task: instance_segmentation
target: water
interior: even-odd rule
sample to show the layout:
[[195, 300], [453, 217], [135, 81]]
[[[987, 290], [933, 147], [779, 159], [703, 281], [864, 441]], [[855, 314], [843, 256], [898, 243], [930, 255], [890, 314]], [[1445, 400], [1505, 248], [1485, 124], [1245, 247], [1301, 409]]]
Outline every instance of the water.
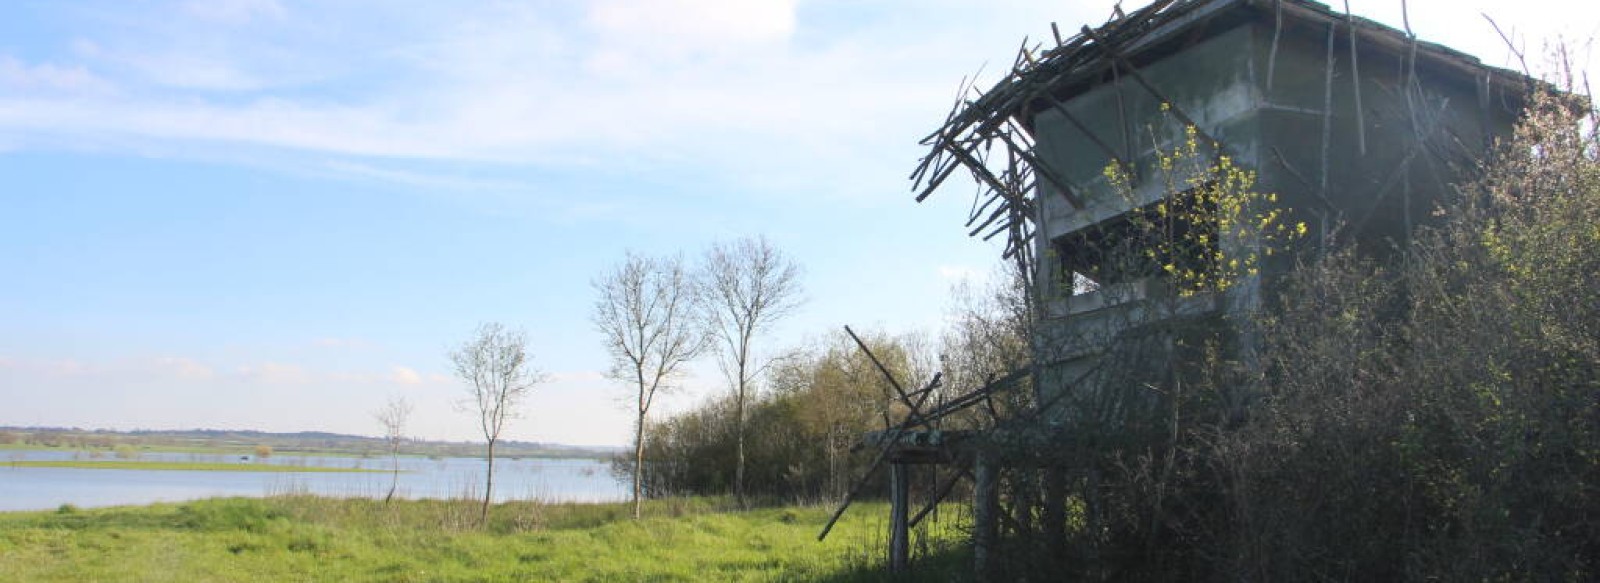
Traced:
[[[28, 451], [0, 452], [0, 511], [53, 509], [66, 502], [84, 508], [183, 501], [212, 497], [254, 497], [290, 493], [305, 493], [328, 496], [382, 498], [389, 490], [391, 461], [387, 458], [366, 458], [280, 455], [260, 460], [233, 455], [170, 453], [142, 453], [139, 461], [267, 464], [381, 470], [385, 473], [309, 472], [305, 473], [49, 468], [11, 468], [9, 461], [87, 459], [82, 452]], [[538, 500], [552, 502], [604, 502], [625, 500], [630, 492], [629, 487], [611, 475], [608, 462], [582, 459], [496, 458], [494, 500]], [[401, 457], [398, 496], [410, 498], [481, 498], [486, 464], [482, 458], [429, 458]]]

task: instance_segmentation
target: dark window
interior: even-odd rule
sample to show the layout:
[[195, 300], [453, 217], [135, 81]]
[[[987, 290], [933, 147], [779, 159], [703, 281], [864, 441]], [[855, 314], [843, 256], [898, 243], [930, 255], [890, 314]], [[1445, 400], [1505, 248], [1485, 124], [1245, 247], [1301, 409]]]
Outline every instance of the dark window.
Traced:
[[1105, 286], [1166, 275], [1169, 264], [1177, 271], [1213, 272], [1218, 240], [1213, 208], [1198, 208], [1193, 196], [1182, 195], [1169, 202], [1168, 212], [1162, 213], [1160, 204], [1152, 204], [1057, 238], [1053, 242], [1063, 280], [1061, 287], [1073, 294], [1087, 293]]

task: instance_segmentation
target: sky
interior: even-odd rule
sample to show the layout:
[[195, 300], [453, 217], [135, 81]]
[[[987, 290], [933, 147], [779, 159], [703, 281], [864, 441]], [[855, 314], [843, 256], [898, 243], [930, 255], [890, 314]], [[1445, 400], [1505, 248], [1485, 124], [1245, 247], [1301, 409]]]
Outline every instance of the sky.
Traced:
[[[801, 344], [841, 326], [933, 334], [943, 325], [956, 282], [986, 277], [998, 260], [998, 247], [964, 236], [971, 191], [957, 185], [917, 205], [906, 178], [923, 152], [916, 143], [942, 122], [963, 79], [975, 74], [985, 88], [1009, 66], [1022, 40], [1105, 21], [1114, 3], [1100, 0], [653, 0], [398, 2], [371, 0], [7, 0], [0, 8], [0, 425], [133, 429], [219, 428], [380, 434], [371, 413], [393, 395], [415, 405], [409, 433], [422, 439], [481, 440], [445, 355], [487, 320], [526, 330], [534, 363], [548, 375], [506, 432], [506, 439], [617, 446], [630, 440], [629, 388], [606, 379], [607, 355], [591, 323], [592, 280], [632, 251], [694, 259], [712, 242], [762, 235], [803, 267], [804, 306], [761, 341], [764, 355]], [[1600, 2], [1565, 0], [1410, 0], [1407, 7], [1417, 35], [1481, 57], [1487, 64], [1520, 68], [1482, 13], [1489, 13], [1541, 67], [1547, 38], [1576, 39], [1579, 66], [1594, 72], [1587, 40], [1600, 33]], [[679, 412], [725, 389], [714, 365], [703, 359], [651, 415]], [[1353, 12], [1399, 27], [1400, 1], [1351, 0]]]

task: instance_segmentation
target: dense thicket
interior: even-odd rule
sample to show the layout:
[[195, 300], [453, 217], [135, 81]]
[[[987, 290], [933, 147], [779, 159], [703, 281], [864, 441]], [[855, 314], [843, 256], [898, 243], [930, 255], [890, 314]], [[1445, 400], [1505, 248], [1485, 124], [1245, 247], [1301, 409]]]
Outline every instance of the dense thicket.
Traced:
[[[746, 488], [750, 496], [803, 501], [840, 499], [863, 474], [877, 450], [851, 451], [863, 435], [904, 419], [906, 413], [882, 373], [844, 331], [837, 331], [805, 346], [794, 348], [773, 362], [765, 373], [763, 387], [747, 407]], [[951, 313], [937, 343], [915, 333], [892, 335], [881, 331], [860, 334], [863, 341], [907, 391], [923, 387], [938, 370], [944, 379], [929, 398], [930, 405], [952, 395], [968, 392], [990, 380], [1028, 365], [1028, 319], [1024, 280], [1008, 270], [995, 273], [986, 287], [965, 281], [952, 290]], [[677, 417], [651, 424], [646, 442], [645, 488], [651, 496], [678, 494], [725, 494], [732, 491], [736, 453], [735, 404], [731, 396], [721, 396]], [[992, 405], [1002, 417], [1032, 406], [1031, 389], [1025, 385], [996, 395]], [[975, 408], [940, 421], [943, 429], [988, 428], [994, 421], [988, 411]], [[631, 472], [630, 462], [618, 461], [617, 472]], [[883, 488], [867, 487], [865, 495], [881, 495]]]
[[[840, 332], [808, 347], [796, 349], [775, 362], [768, 374], [768, 388], [746, 403], [745, 486], [747, 494], [758, 497], [810, 500], [831, 499], [842, 495], [870, 458], [852, 454], [850, 448], [865, 432], [883, 429], [885, 416], [897, 421], [904, 415], [891, 404], [892, 387], [849, 337]], [[691, 411], [651, 425], [646, 444], [645, 488], [651, 496], [678, 494], [725, 494], [733, 489], [737, 440], [733, 396], [714, 399]], [[891, 336], [880, 333], [863, 335], [864, 341], [901, 383], [925, 383], [933, 368], [924, 342], [916, 336]]]
[[[1252, 332], [1254, 350], [1229, 349], [1224, 336], [1173, 335], [1195, 365], [1153, 376], [1133, 388], [1150, 407], [1123, 410], [1117, 423], [1084, 424], [1094, 432], [1072, 435], [1062, 453], [1073, 511], [1060, 549], [1042, 549], [1050, 535], [1024, 520], [1041, 512], [1025, 498], [1011, 500], [1012, 570], [1048, 569], [1049, 575], [1115, 579], [1314, 580], [1593, 580], [1600, 575], [1600, 256], [1600, 142], [1582, 104], [1552, 96], [1539, 97], [1514, 136], [1442, 210], [1441, 222], [1418, 233], [1392, 261], [1380, 263], [1340, 249], [1309, 260], [1284, 282], [1268, 313], [1232, 323]], [[1013, 488], [1039, 484], [1038, 477], [1019, 472], [1007, 477]]]

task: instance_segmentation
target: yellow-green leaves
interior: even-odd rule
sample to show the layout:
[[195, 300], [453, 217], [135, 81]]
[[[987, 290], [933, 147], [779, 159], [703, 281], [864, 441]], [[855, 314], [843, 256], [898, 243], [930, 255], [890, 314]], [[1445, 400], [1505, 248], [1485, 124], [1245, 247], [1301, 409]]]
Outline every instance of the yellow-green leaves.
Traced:
[[[1288, 209], [1278, 206], [1278, 195], [1255, 191], [1256, 172], [1238, 166], [1233, 158], [1225, 154], [1211, 155], [1201, 150], [1196, 127], [1186, 126], [1182, 141], [1168, 151], [1158, 147], [1149, 179], [1161, 188], [1161, 197], [1142, 212], [1130, 213], [1130, 220], [1146, 246], [1143, 255], [1153, 260], [1180, 295], [1229, 289], [1243, 279], [1260, 275], [1260, 258], [1307, 234], [1304, 222], [1288, 223]], [[1140, 206], [1134, 178], [1122, 165], [1110, 164], [1102, 171], [1109, 185], [1133, 206]]]

